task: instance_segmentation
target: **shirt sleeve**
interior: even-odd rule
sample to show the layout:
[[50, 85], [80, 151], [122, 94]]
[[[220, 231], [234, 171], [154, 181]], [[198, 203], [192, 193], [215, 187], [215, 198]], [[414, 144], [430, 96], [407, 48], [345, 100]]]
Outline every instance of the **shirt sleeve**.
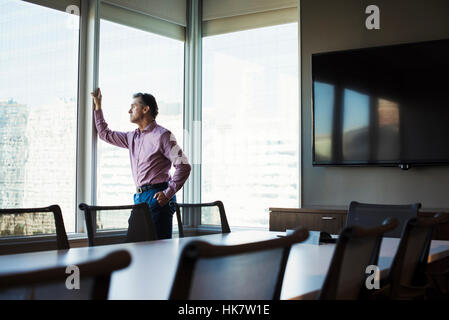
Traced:
[[171, 181], [170, 182], [168, 188], [164, 192], [165, 196], [170, 200], [178, 190], [182, 187], [189, 176], [191, 171], [191, 167], [186, 156], [178, 144], [173, 134], [169, 130], [161, 136], [162, 149], [164, 156], [170, 160], [175, 168], [176, 169]]
[[102, 110], [94, 110], [95, 125], [100, 139], [113, 145], [124, 148], [128, 148], [128, 133], [124, 132], [113, 131], [109, 129], [107, 124], [104, 118]]

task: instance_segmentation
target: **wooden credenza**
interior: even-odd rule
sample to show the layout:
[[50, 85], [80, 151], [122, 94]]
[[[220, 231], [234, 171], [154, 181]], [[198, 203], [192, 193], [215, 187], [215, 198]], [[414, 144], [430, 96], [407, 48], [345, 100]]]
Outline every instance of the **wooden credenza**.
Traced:
[[[333, 234], [338, 234], [345, 225], [346, 221], [347, 210], [319, 209], [295, 208], [269, 208], [270, 212], [269, 223], [269, 231], [283, 231], [301, 226], [309, 230], [324, 231]], [[434, 237], [435, 240], [449, 240], [449, 220], [447, 223], [443, 223], [438, 225], [435, 230]], [[433, 215], [437, 212], [443, 212], [440, 210], [433, 211], [420, 211], [419, 216], [427, 217]], [[445, 213], [449, 215], [449, 212]]]

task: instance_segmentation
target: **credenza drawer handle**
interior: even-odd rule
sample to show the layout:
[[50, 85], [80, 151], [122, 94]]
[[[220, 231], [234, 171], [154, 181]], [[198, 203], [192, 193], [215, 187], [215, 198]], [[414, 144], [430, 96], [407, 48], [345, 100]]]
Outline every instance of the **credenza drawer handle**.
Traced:
[[334, 220], [337, 218], [334, 217], [324, 216], [323, 215], [322, 220]]

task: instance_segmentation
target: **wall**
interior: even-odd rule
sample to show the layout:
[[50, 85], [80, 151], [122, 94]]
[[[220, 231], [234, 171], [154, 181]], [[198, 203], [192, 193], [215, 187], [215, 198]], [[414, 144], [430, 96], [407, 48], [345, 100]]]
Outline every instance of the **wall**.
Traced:
[[[397, 168], [367, 167], [312, 167], [312, 155], [311, 54], [313, 53], [356, 48], [449, 38], [449, 1], [445, 0], [370, 0], [300, 0], [300, 11], [302, 90], [302, 207], [310, 208], [317, 207], [346, 208], [352, 200], [363, 202], [400, 204], [404, 203], [421, 202], [424, 208], [449, 208], [449, 167], [422, 167], [404, 171]], [[372, 3], [380, 7], [380, 30], [366, 30], [365, 25], [365, 8]]]

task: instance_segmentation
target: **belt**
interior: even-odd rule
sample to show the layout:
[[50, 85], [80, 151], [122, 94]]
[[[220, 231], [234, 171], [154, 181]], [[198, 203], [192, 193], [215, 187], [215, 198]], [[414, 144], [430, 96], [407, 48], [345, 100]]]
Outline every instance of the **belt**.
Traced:
[[166, 182], [162, 183], [154, 184], [150, 184], [146, 185], [136, 188], [136, 192], [138, 193], [140, 193], [153, 189], [165, 189], [168, 187], [168, 183]]

